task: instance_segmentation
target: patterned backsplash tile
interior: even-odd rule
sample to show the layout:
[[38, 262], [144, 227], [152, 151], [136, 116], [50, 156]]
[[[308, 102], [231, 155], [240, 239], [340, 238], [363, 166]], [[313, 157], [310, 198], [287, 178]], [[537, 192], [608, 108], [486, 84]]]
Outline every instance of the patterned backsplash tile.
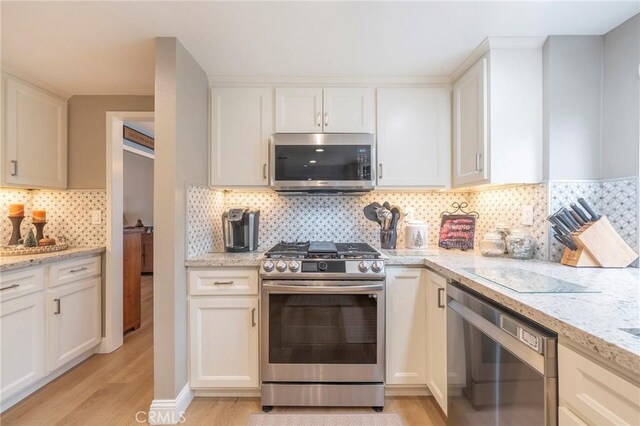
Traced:
[[[25, 217], [21, 226], [21, 234], [25, 236], [31, 224], [31, 212], [34, 208], [46, 210], [48, 223], [44, 229], [44, 234], [59, 240], [65, 238], [70, 245], [78, 247], [89, 246], [104, 246], [106, 242], [106, 223], [105, 219], [106, 205], [106, 191], [75, 190], [59, 191], [3, 189], [0, 192], [0, 244], [6, 244], [10, 237], [12, 229], [11, 223], [7, 217], [9, 204], [18, 203], [25, 203]], [[91, 225], [91, 210], [100, 210], [104, 216], [101, 225]]]
[[220, 246], [220, 251], [222, 251], [222, 237], [221, 218], [224, 208], [224, 192], [211, 190], [207, 187], [189, 185], [187, 189], [187, 257], [194, 257], [214, 250], [214, 242]]

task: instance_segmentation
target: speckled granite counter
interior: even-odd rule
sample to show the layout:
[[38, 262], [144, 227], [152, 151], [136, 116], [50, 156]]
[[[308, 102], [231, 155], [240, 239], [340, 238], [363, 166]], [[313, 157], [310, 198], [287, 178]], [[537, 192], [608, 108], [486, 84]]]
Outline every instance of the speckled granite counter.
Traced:
[[[477, 253], [431, 249], [423, 256], [404, 256], [398, 251], [381, 251], [388, 257], [387, 265], [408, 265], [425, 266], [447, 277], [455, 280], [494, 301], [558, 333], [558, 335], [595, 352], [604, 358], [640, 375], [640, 338], [619, 329], [640, 327], [640, 270], [636, 268], [610, 269], [594, 268], [574, 268], [555, 263], [531, 260], [523, 261], [506, 258], [493, 258], [483, 257]], [[584, 286], [601, 293], [520, 293], [480, 277], [467, 270], [469, 268], [520, 268]]]
[[243, 252], [239, 253], [217, 252], [208, 253], [189, 259], [185, 261], [185, 266], [190, 267], [228, 267], [259, 266], [265, 252], [259, 251], [257, 252]]
[[0, 259], [0, 272], [6, 272], [12, 270], [30, 266], [43, 264], [60, 261], [91, 254], [101, 253], [105, 251], [105, 247], [78, 247], [74, 248], [70, 248], [66, 250], [57, 252], [33, 255], [11, 256], [2, 256]]

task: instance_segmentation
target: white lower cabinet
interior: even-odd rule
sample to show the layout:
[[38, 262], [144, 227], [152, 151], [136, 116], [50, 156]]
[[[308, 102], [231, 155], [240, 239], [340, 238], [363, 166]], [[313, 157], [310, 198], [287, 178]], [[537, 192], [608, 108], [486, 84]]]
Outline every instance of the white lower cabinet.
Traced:
[[447, 370], [447, 313], [446, 278], [443, 277], [431, 271], [427, 271], [427, 305], [426, 309], [427, 335], [426, 357], [427, 361], [427, 385], [433, 396], [443, 411], [446, 416], [447, 413], [447, 383], [448, 377]]
[[13, 395], [44, 376], [45, 372], [44, 308], [43, 292], [37, 292], [0, 303], [1, 346], [0, 351], [1, 358], [0, 391], [3, 400]]
[[426, 385], [426, 380], [426, 295], [425, 270], [420, 268], [388, 268], [386, 286], [386, 385]]
[[191, 268], [188, 273], [189, 285], [189, 366], [190, 386], [195, 389], [237, 389], [241, 390], [258, 389], [260, 385], [259, 318], [258, 276], [256, 268], [228, 267], [224, 268]]
[[48, 345], [48, 364], [49, 370], [54, 370], [100, 343], [101, 337], [101, 278], [94, 278], [58, 287], [47, 293]]
[[640, 425], [640, 388], [636, 380], [635, 383], [568, 347], [561, 344], [558, 347], [559, 385], [559, 425]]

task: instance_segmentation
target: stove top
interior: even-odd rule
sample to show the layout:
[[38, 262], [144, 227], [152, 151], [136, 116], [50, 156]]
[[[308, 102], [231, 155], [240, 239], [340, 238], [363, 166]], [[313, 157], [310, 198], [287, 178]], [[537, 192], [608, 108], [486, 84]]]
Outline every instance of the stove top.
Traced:
[[344, 243], [322, 242], [286, 242], [282, 241], [267, 251], [264, 256], [273, 259], [377, 259], [381, 257], [380, 253], [368, 244], [364, 243]]

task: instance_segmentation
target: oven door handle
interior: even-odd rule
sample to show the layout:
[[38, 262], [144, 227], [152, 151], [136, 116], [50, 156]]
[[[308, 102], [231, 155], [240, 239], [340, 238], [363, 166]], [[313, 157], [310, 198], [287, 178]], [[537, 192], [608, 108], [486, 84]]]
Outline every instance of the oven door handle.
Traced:
[[363, 293], [375, 291], [382, 291], [385, 287], [381, 284], [348, 285], [340, 285], [336, 286], [322, 285], [317, 286], [282, 284], [272, 284], [263, 282], [262, 287], [267, 290], [273, 290], [300, 293]]

